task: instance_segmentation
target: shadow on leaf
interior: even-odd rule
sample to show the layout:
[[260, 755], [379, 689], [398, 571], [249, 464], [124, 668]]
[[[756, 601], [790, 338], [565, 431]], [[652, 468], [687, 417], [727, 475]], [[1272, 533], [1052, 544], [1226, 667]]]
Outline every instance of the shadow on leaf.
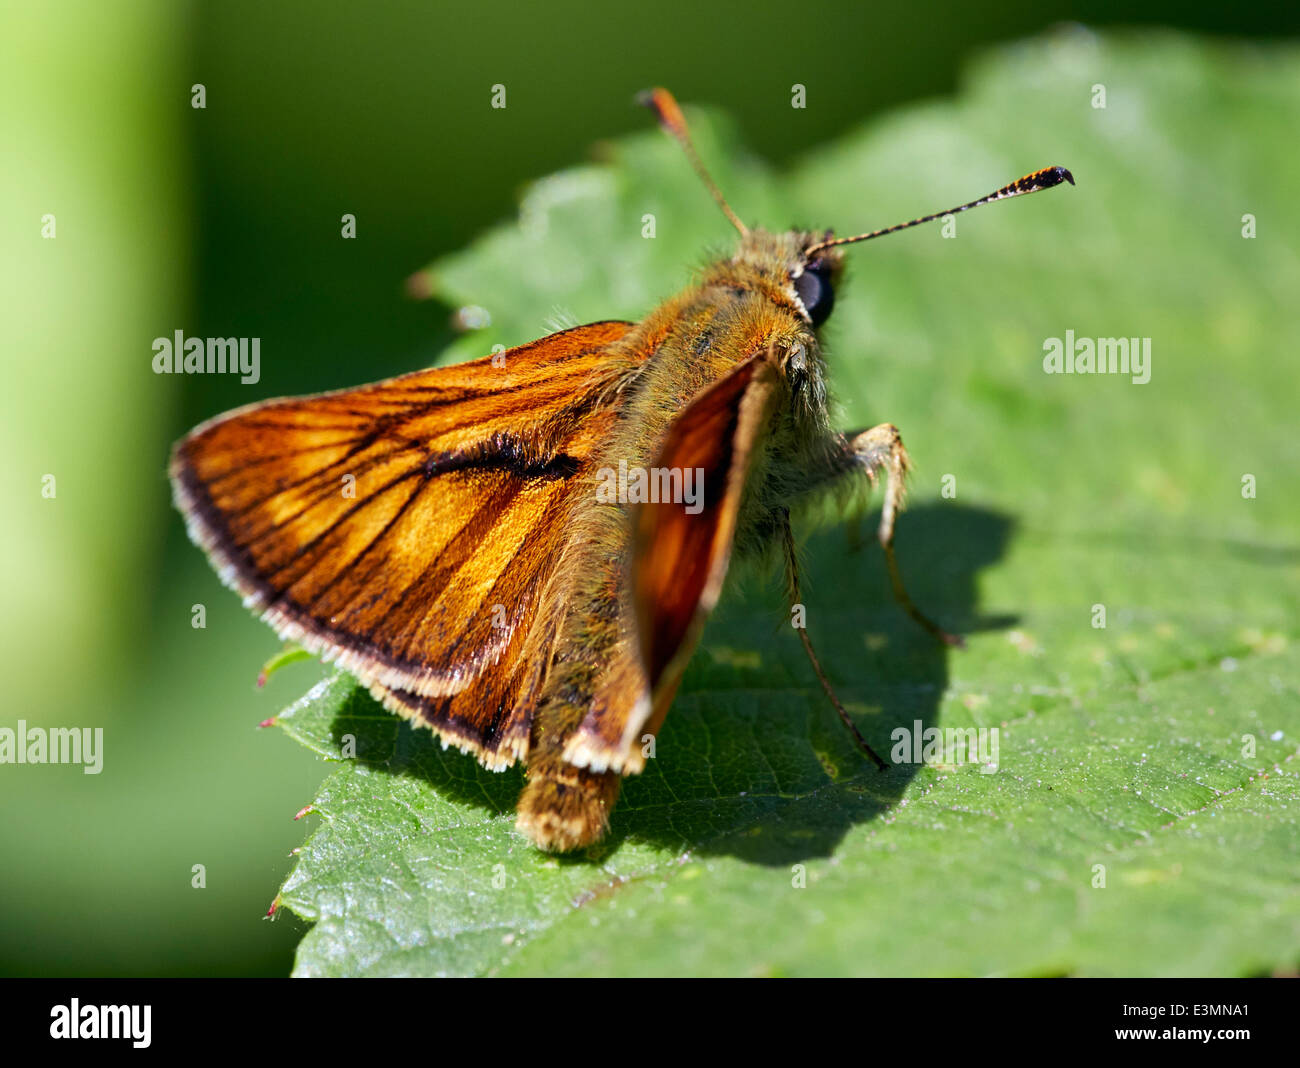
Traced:
[[[570, 862], [598, 861], [630, 837], [679, 854], [728, 855], [764, 865], [781, 866], [832, 854], [848, 829], [882, 815], [899, 801], [917, 767], [899, 763], [882, 773], [859, 751], [826, 698], [789, 623], [778, 576], [755, 571], [738, 573], [705, 634], [643, 775], [627, 779], [607, 840]], [[829, 678], [867, 741], [882, 755], [888, 755], [895, 727], [935, 726], [948, 679], [948, 650], [909, 620], [893, 601], [881, 553], [874, 543], [855, 548], [840, 527], [814, 533], [801, 548], [801, 573], [808, 631]], [[1012, 525], [1006, 516], [947, 503], [919, 506], [902, 517], [897, 540], [903, 574], [915, 602], [942, 625], [963, 634], [1011, 626], [1015, 619], [977, 616], [976, 575], [1002, 555]], [[351, 735], [357, 759], [389, 774], [419, 776], [450, 800], [504, 815], [512, 813], [523, 779], [520, 768], [494, 774], [456, 750], [445, 750], [432, 734], [386, 713], [360, 689], [330, 724], [339, 747]]]

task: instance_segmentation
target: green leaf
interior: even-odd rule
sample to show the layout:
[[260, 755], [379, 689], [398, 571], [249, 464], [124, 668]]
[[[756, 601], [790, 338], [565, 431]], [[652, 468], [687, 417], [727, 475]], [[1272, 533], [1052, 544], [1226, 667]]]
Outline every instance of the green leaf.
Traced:
[[[1079, 184], [958, 217], [953, 240], [934, 225], [854, 249], [826, 339], [844, 426], [899, 424], [918, 468], [898, 547], [916, 602], [970, 639], [966, 652], [940, 650], [892, 605], [878, 548], [835, 527], [804, 533], [809, 634], [864, 734], [883, 749], [898, 726], [998, 727], [998, 769], [935, 762], [878, 773], [857, 753], [804, 661], [773, 575], [738, 574], [694, 659], [645, 775], [627, 781], [608, 842], [582, 858], [539, 854], [511, 829], [520, 773], [493, 774], [383, 711], [346, 676], [329, 678], [278, 719], [280, 727], [336, 765], [313, 805], [318, 820], [279, 899], [313, 924], [298, 951], [297, 974], [1253, 974], [1300, 965], [1296, 620], [1300, 618], [1295, 355], [1300, 349], [1293, 117], [1300, 112], [1300, 56], [1294, 48], [1244, 48], [1169, 36], [1096, 37], [1078, 30], [998, 51], [977, 63], [956, 99], [909, 109], [851, 133], [781, 176], [744, 154], [729, 123], [692, 110], [699, 147], [741, 216], [755, 224], [871, 229], [969, 199], [1043, 164], [1069, 165]], [[728, 227], [667, 138], [650, 131], [605, 147], [606, 161], [545, 179], [528, 191], [520, 218], [428, 272], [442, 300], [486, 308], [492, 326], [459, 342], [449, 360], [537, 337], [560, 307], [578, 320], [639, 316], [687, 280], [705, 250], [729, 247]], [[1151, 338], [1151, 378], [1043, 373], [1044, 339], [1075, 336]], [[641, 237], [645, 214], [655, 214], [656, 238]]]
[[257, 684], [260, 688], [266, 684], [270, 678], [282, 668], [292, 663], [312, 659], [312, 653], [293, 642], [286, 642], [282, 648], [264, 663], [257, 678]]

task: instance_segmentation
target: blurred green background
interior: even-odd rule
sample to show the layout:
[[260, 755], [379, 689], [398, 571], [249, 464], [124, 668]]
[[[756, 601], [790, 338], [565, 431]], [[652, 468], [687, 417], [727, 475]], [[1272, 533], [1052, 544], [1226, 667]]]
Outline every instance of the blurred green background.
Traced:
[[[1069, 4], [1021, 0], [991, 6], [913, 2], [720, 5], [681, 0], [617, 10], [582, 3], [518, 4], [156, 2], [8, 4], [0, 15], [0, 141], [5, 149], [0, 265], [6, 302], [0, 344], [18, 387], [4, 390], [4, 500], [2, 641], [8, 701], [0, 725], [104, 726], [105, 772], [91, 777], [76, 767], [0, 765], [0, 972], [7, 974], [287, 974], [301, 929], [291, 918], [263, 921], [303, 833], [290, 817], [311, 797], [326, 769], [302, 748], [255, 725], [299, 695], [321, 672], [313, 663], [289, 666], [258, 692], [256, 668], [279, 644], [217, 581], [171, 508], [164, 467], [169, 444], [194, 422], [255, 399], [360, 384], [431, 363], [452, 337], [448, 308], [405, 296], [405, 277], [513, 212], [521, 184], [586, 157], [595, 141], [647, 126], [648, 116], [629, 105], [636, 89], [666, 83], [685, 101], [715, 104], [733, 114], [748, 145], [779, 165], [898, 103], [952, 92], [966, 59], [986, 45], [1039, 32], [1055, 23], [1168, 25], [1222, 36], [1275, 37], [1295, 34], [1300, 13], [1202, 3]], [[261, 337], [262, 381], [153, 375], [151, 339], [179, 329], [194, 335]], [[791, 83], [809, 87], [805, 111], [788, 107]], [[490, 110], [489, 88], [506, 84], [510, 107]], [[342, 213], [356, 214], [357, 240], [339, 240]], [[206, 605], [207, 628], [191, 627], [191, 605]], [[56, 215], [57, 239], [41, 238], [42, 216]], [[207, 108], [191, 108], [192, 84], [205, 85]], [[57, 498], [40, 497], [44, 474], [57, 476]], [[206, 866], [206, 889], [191, 888], [192, 865]]]

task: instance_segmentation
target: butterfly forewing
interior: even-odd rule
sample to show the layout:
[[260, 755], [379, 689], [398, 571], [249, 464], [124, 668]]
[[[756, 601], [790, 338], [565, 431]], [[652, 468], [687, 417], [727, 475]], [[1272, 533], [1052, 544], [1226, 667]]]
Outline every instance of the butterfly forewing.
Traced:
[[[441, 730], [448, 741], [479, 752], [496, 752], [505, 721], [532, 690], [537, 597], [566, 537], [564, 519], [596, 448], [617, 416], [619, 389], [637, 360], [616, 343], [631, 329], [628, 323], [604, 322], [568, 330], [483, 360], [419, 372], [355, 390], [254, 405], [203, 425], [176, 446], [170, 467], [176, 496], [193, 538], [213, 557], [222, 575], [278, 632], [350, 670], [394, 707]], [[488, 668], [500, 662], [504, 667], [476, 686]]]

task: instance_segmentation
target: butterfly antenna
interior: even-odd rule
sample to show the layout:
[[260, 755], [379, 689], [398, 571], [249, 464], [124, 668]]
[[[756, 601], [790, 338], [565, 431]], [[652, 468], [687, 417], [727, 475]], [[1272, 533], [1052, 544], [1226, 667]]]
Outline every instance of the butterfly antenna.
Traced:
[[747, 227], [731, 208], [704, 166], [695, 149], [683, 115], [674, 97], [665, 88], [656, 88], [639, 93], [636, 102], [654, 112], [662, 128], [677, 140], [686, 154], [691, 164], [733, 226], [744, 236], [749, 232]]
[[1064, 167], [1052, 166], [1031, 173], [986, 196], [946, 211], [927, 215], [910, 221], [867, 233], [825, 241], [808, 249], [805, 254], [809, 257], [824, 249], [869, 240], [959, 213], [999, 200], [1011, 198], [1053, 187], [1064, 182], [1074, 185], [1075, 181], [1070, 171]]

